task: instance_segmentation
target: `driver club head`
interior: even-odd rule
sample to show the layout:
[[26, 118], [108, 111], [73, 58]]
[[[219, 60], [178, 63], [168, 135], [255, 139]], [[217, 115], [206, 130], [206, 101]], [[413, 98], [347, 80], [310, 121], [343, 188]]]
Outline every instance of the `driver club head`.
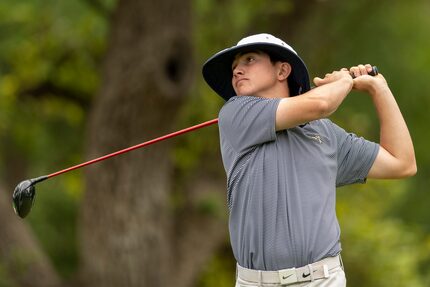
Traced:
[[24, 180], [17, 185], [12, 196], [13, 200], [13, 207], [16, 214], [22, 218], [26, 217], [30, 211], [33, 205], [35, 198], [36, 192], [33, 180]]
[[41, 177], [25, 180], [21, 182], [17, 185], [15, 189], [12, 197], [13, 201], [13, 207], [16, 214], [22, 218], [26, 217], [30, 211], [34, 203], [36, 194], [35, 184], [44, 180], [48, 179], [48, 176], [41, 176]]

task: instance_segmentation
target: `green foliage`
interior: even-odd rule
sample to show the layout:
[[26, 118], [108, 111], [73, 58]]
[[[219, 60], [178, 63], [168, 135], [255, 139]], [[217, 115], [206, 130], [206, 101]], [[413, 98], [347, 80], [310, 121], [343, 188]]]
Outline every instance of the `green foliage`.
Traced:
[[[108, 27], [106, 21], [82, 1], [60, 1], [46, 0], [20, 1], [2, 0], [0, 5], [0, 169], [3, 181], [19, 178], [31, 178], [61, 169], [83, 160], [82, 147], [87, 108], [99, 85], [99, 63], [105, 48], [105, 40]], [[37, 203], [27, 220], [31, 225], [44, 248], [61, 274], [67, 278], [76, 270], [77, 264], [76, 221], [78, 204], [83, 187], [81, 173], [75, 173], [62, 177], [61, 184], [55, 181], [44, 184], [38, 188]], [[13, 168], [15, 162], [20, 163], [19, 169]], [[108, 7], [113, 5], [114, 1], [108, 1]]]
[[7, 271], [5, 267], [4, 266], [0, 264], [0, 287], [16, 287], [16, 285], [10, 277], [10, 276]]
[[9, 88], [11, 92], [33, 87], [41, 82], [48, 80], [64, 88], [68, 88], [74, 91], [85, 94], [93, 92], [98, 83], [98, 72], [95, 68], [98, 55], [102, 54], [104, 47], [104, 36], [106, 32], [106, 26], [103, 21], [96, 16], [78, 1], [65, 2], [51, 1], [35, 1], [19, 2], [6, 0], [1, 3], [0, 10], [3, 38], [0, 48], [2, 55], [2, 77], [8, 75], [14, 79], [8, 82], [17, 85]]
[[217, 251], [212, 259], [205, 267], [204, 265], [203, 271], [195, 286], [214, 287], [229, 287], [234, 286], [235, 278], [236, 263], [232, 257], [230, 247], [228, 242], [226, 238], [226, 243]]
[[363, 186], [352, 186], [339, 189], [337, 203], [337, 210], [342, 232], [341, 238], [343, 250], [342, 254], [346, 268], [346, 272], [349, 286], [426, 286], [425, 281], [428, 275], [419, 273], [420, 266], [430, 250], [424, 240], [426, 236], [417, 226], [408, 225], [390, 215], [391, 206], [407, 192], [408, 183], [404, 181], [372, 181]]
[[[52, 166], [49, 157], [57, 157], [57, 161], [64, 162], [65, 155], [73, 159], [77, 159], [76, 153], [80, 154], [81, 137], [85, 113], [81, 102], [89, 102], [98, 85], [98, 59], [103, 52], [106, 30], [106, 24], [78, 1], [65, 2], [51, 1], [23, 1], [19, 2], [6, 0], [0, 3], [0, 31], [3, 35], [0, 45], [0, 105], [1, 112], [0, 137], [5, 137], [22, 151], [25, 158]], [[57, 153], [46, 152], [55, 147], [59, 149]]]

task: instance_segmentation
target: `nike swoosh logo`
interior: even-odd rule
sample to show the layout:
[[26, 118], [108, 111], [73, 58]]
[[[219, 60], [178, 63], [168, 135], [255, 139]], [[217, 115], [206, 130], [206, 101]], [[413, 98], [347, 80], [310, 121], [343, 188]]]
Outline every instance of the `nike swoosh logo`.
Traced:
[[292, 276], [294, 274], [292, 274], [288, 276], [282, 276], [282, 279], [285, 280]]
[[[302, 273], [302, 277], [305, 278], [309, 277], [311, 274], [312, 273], [304, 274], [306, 273]], [[313, 273], [314, 273], [318, 270], [314, 270]]]

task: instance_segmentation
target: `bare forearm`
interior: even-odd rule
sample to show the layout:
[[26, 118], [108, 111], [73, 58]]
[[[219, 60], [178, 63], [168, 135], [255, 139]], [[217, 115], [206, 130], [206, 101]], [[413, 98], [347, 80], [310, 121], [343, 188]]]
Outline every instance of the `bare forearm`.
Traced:
[[[278, 107], [276, 115], [276, 129], [281, 130], [293, 127], [311, 121], [327, 117], [335, 111], [339, 106], [350, 91], [352, 87], [352, 81], [351, 77], [343, 72], [335, 72], [330, 74], [323, 79], [315, 78], [314, 81], [317, 87], [304, 94], [297, 97], [286, 98], [282, 99]], [[339, 78], [329, 78], [333, 75]]]
[[353, 88], [356, 90], [367, 92], [371, 97], [374, 103], [379, 119], [380, 125], [380, 148], [377, 156], [368, 174], [368, 178], [401, 178], [411, 176], [415, 174], [417, 170], [413, 145], [411, 137], [404, 119], [393, 95], [384, 77], [380, 74], [374, 77], [368, 76], [368, 72], [372, 69], [371, 65], [367, 64], [351, 67], [350, 71], [355, 76]]
[[406, 174], [413, 173], [413, 170], [416, 169], [415, 157], [413, 143], [408, 128], [394, 97], [387, 85], [382, 87], [376, 87], [369, 92], [375, 105], [380, 124], [380, 146], [384, 148], [389, 153], [398, 160], [399, 168], [403, 170]]

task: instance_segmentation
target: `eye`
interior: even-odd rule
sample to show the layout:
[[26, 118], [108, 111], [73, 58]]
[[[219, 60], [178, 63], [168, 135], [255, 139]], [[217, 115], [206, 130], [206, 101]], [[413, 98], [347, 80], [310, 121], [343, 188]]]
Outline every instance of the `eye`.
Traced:
[[232, 68], [232, 72], [238, 65], [246, 65], [251, 63], [255, 61], [256, 59], [255, 55], [244, 55], [242, 58], [234, 60], [234, 61], [231, 68]]
[[248, 56], [246, 59], [247, 62], [249, 63], [254, 61], [255, 59], [255, 57], [253, 56]]

